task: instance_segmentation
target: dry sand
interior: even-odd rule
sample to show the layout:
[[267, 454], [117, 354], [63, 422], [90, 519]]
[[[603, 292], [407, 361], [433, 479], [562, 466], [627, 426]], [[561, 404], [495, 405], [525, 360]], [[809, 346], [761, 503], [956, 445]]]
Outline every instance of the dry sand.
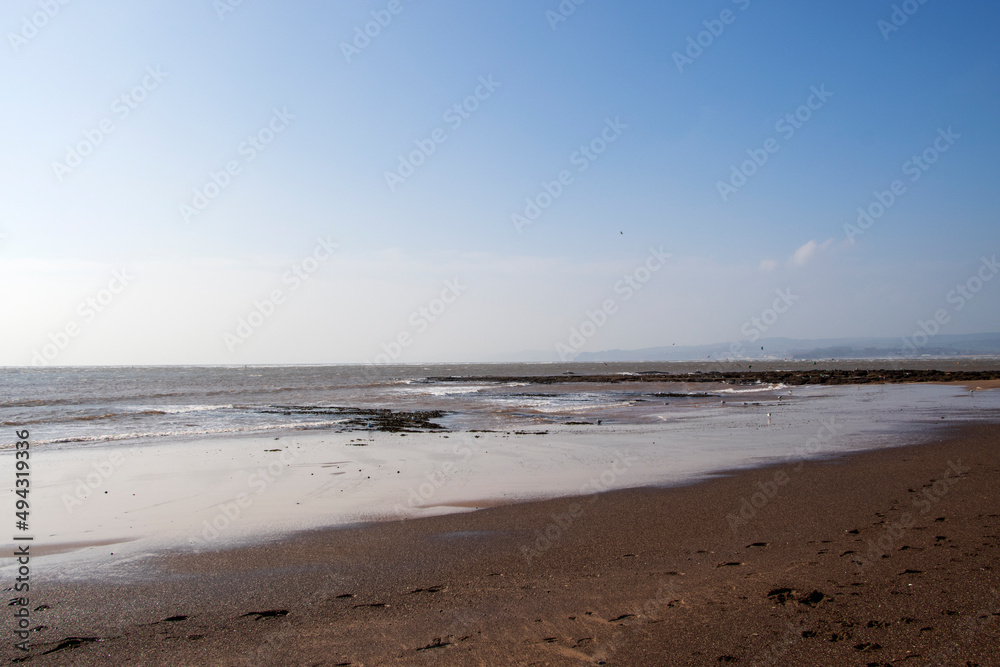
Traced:
[[34, 635], [29, 665], [430, 665], [607, 665], [827, 664], [848, 665], [999, 664], [1000, 626], [1000, 426], [976, 425], [953, 430], [934, 443], [746, 471], [681, 488], [620, 491], [355, 528], [310, 532], [279, 543], [206, 554], [181, 554], [156, 560], [146, 579], [39, 584], [33, 599], [50, 607], [34, 612], [34, 622], [48, 626]]

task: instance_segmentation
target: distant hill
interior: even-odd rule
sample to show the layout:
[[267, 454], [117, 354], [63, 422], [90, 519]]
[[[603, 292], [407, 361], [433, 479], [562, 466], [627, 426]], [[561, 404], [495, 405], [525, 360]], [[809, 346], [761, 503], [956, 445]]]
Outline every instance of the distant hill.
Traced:
[[[722, 343], [693, 346], [667, 346], [630, 350], [617, 349], [595, 352], [582, 352], [571, 360], [579, 362], [602, 361], [690, 361], [712, 359], [785, 359], [800, 360], [871, 359], [930, 356], [935, 357], [1000, 356], [1000, 333], [961, 335], [937, 335], [926, 340], [920, 339], [907, 348], [902, 338], [855, 338], [819, 339], [763, 338], [755, 342]], [[514, 356], [519, 361], [558, 361], [556, 352], [527, 351]]]

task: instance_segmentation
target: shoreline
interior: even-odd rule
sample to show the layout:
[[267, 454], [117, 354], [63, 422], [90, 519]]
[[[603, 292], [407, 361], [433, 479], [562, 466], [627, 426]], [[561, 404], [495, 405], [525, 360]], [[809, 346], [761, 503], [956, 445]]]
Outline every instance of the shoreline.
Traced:
[[[436, 433], [358, 433], [296, 432], [263, 438], [250, 436], [86, 448], [39, 450], [36, 469], [38, 484], [33, 496], [40, 554], [61, 554], [39, 559], [39, 566], [58, 571], [78, 559], [93, 567], [109, 560], [142, 558], [169, 549], [210, 551], [286, 537], [299, 531], [437, 515], [530, 500], [543, 500], [613, 489], [676, 486], [790, 460], [824, 459], [844, 453], [919, 441], [952, 424], [1000, 420], [1000, 394], [990, 391], [972, 401], [958, 388], [916, 384], [852, 389], [834, 387], [799, 390], [797, 402], [757, 402], [687, 408], [661, 421], [653, 403], [650, 423], [550, 427], [542, 431], [479, 431]], [[115, 549], [86, 548], [95, 545], [119, 545]]]
[[[987, 661], [1000, 636], [1000, 578], [995, 562], [1000, 546], [1000, 425], [976, 423], [947, 430], [930, 442], [739, 471], [678, 487], [633, 489], [509, 505], [471, 512], [308, 532], [275, 543], [202, 554], [169, 554], [148, 563], [157, 577], [149, 581], [73, 582], [46, 587], [43, 622], [51, 628], [33, 637], [33, 664], [95, 664], [105, 654], [127, 663], [141, 655], [146, 664], [430, 664], [444, 659], [449, 664], [717, 664], [721, 661], [863, 664], [911, 658], [924, 665], [940, 656]], [[64, 645], [68, 637], [96, 639], [73, 643], [43, 657], [39, 653]], [[97, 621], [109, 608], [123, 609], [116, 619]]]
[[[683, 479], [596, 490], [589, 493], [562, 493], [555, 495], [532, 493], [511, 497], [465, 497], [455, 500], [408, 505], [408, 509], [417, 510], [453, 507], [453, 511], [411, 516], [404, 515], [398, 507], [391, 513], [369, 515], [347, 523], [312, 526], [265, 533], [245, 533], [231, 542], [205, 543], [193, 549], [190, 545], [164, 544], [154, 553], [144, 553], [141, 557], [155, 560], [163, 556], [183, 556], [226, 552], [243, 549], [251, 549], [261, 545], [331, 531], [360, 530], [396, 522], [418, 521], [455, 514], [466, 514], [483, 510], [551, 502], [588, 500], [606, 494], [636, 492], [657, 492], [700, 485], [715, 480], [792, 466], [798, 468], [807, 463], [833, 462], [869, 453], [926, 446], [938, 440], [947, 439], [950, 432], [970, 427], [1000, 425], [987, 417], [962, 423], [944, 425], [928, 420], [924, 425], [938, 430], [932, 435], [917, 436], [916, 424], [911, 425], [913, 430], [895, 433], [895, 437], [906, 438], [908, 442], [845, 450], [837, 450], [808, 455], [800, 453], [779, 459], [709, 470]], [[84, 549], [128, 544], [144, 538], [133, 536], [121, 536], [84, 541], [51, 542], [35, 546], [31, 553], [39, 558], [70, 553]], [[251, 439], [252, 433], [239, 437]], [[519, 435], [541, 435], [540, 432]]]
[[[642, 387], [654, 398], [689, 399], [694, 406], [698, 400], [721, 398], [728, 392], [756, 391], [758, 387], [791, 388], [811, 390], [843, 386], [886, 386], [915, 385], [961, 386], [972, 392], [1000, 388], [1000, 370], [948, 371], [937, 369], [839, 369], [819, 367], [813, 369], [748, 371], [699, 371], [684, 373], [652, 370], [610, 374], [582, 374], [494, 376], [488, 375], [430, 376], [407, 386], [418, 388], [426, 384], [484, 383], [488, 385], [543, 386], [564, 394], [603, 390], [610, 392], [634, 390], [631, 385]], [[482, 419], [481, 409], [443, 401], [438, 397], [400, 396], [398, 406], [292, 405], [266, 405], [272, 412], [295, 411], [326, 417], [338, 417], [335, 423], [321, 426], [293, 423], [218, 430], [105, 434], [76, 434], [33, 443], [35, 447], [57, 448], [120, 445], [124, 447], [194, 438], [223, 438], [280, 436], [310, 432], [340, 433], [345, 432], [365, 433], [490, 432], [494, 430], [521, 430], [549, 426], [557, 422], [506, 424], [494, 429], [484, 424], [458, 425], [446, 423], [455, 418]], [[719, 385], [714, 390], [657, 392], [649, 385], [696, 386]], [[8, 425], [32, 429], [44, 428], [44, 421], [9, 422]], [[562, 425], [593, 425], [594, 421], [574, 421], [568, 414]], [[2, 442], [0, 454], [13, 451], [13, 442]], [[615, 417], [619, 415], [598, 415], [592, 419]], [[230, 405], [219, 405], [219, 409], [234, 408]]]

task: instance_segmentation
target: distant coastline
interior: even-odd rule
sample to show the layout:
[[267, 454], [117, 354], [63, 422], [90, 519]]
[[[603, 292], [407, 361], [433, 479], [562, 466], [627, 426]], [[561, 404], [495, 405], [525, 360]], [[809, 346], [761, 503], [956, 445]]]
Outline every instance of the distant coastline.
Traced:
[[[577, 362], [731, 361], [744, 360], [773, 360], [822, 361], [855, 359], [860, 360], [902, 361], [909, 359], [938, 358], [982, 358], [1000, 357], [1000, 333], [915, 335], [905, 337], [858, 337], [821, 339], [759, 338], [702, 345], [667, 345], [628, 350], [618, 349], [579, 352], [571, 361]], [[503, 361], [538, 362], [560, 360], [557, 351], [522, 351]]]

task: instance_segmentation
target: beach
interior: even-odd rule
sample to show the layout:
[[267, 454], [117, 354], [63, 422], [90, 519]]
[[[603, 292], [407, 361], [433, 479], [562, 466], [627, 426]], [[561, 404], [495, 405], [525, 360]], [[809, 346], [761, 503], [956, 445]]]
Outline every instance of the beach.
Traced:
[[246, 2], [242, 0], [112, 3], [36, 0], [7, 4], [7, 129], [0, 237], [0, 517], [0, 663], [33, 666], [237, 667], [817, 665], [1000, 665], [1000, 270], [995, 173], [999, 4], [889, 0], [883, 3], [651, 2]]
[[36, 614], [49, 628], [36, 635], [30, 664], [266, 665], [497, 664], [539, 665], [786, 664], [993, 664], [1000, 631], [997, 555], [1000, 546], [999, 427], [983, 424], [948, 430], [929, 443], [749, 470], [677, 488], [627, 490], [484, 509], [473, 512], [306, 533], [279, 542], [210, 553], [165, 555], [152, 562], [143, 580], [77, 582], [40, 587], [49, 608]]
[[[11, 658], [32, 664], [255, 665], [511, 664], [515, 665], [808, 664], [991, 664], [987, 648], [997, 641], [1000, 596], [994, 570], [999, 542], [1000, 400], [993, 372], [817, 370], [677, 374], [634, 369], [601, 374], [592, 365], [569, 373], [466, 375], [406, 371], [358, 384], [355, 370], [122, 371], [134, 395], [105, 395], [75, 384], [41, 405], [15, 397], [2, 408], [32, 427], [30, 595], [15, 604], [30, 611], [27, 652], [5, 647]], [[16, 581], [19, 563], [9, 558], [0, 565], [6, 581]], [[336, 377], [315, 390], [318, 372]], [[13, 541], [4, 548], [15, 555], [26, 543]]]

